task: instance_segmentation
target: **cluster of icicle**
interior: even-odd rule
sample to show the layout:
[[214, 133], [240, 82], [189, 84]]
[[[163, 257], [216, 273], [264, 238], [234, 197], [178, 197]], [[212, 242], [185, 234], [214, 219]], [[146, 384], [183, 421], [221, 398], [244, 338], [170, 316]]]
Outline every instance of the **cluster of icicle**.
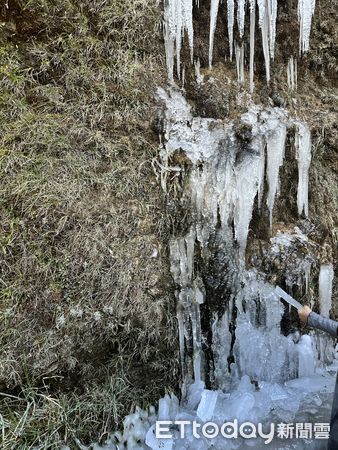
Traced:
[[[270, 79], [270, 60], [274, 58], [274, 54], [276, 35], [276, 28], [278, 0], [234, 0], [227, 0], [227, 18], [230, 59], [232, 61], [234, 42], [235, 6], [237, 6], [237, 23], [240, 39], [244, 34], [246, 4], [249, 3], [250, 19], [250, 88], [252, 92], [254, 85], [254, 63], [256, 10], [258, 5], [258, 16], [259, 26], [261, 31], [267, 83]], [[178, 77], [180, 77], [180, 55], [183, 36], [187, 32], [191, 54], [193, 59], [193, 6], [194, 0], [165, 0], [164, 19], [164, 36], [169, 80], [173, 81], [174, 71], [174, 57], [176, 51]], [[300, 28], [300, 53], [308, 52], [312, 18], [315, 7], [315, 0], [298, 0], [298, 16]], [[211, 0], [210, 17], [209, 60], [209, 66], [212, 67], [214, 41], [220, 0]], [[240, 58], [244, 61], [244, 47], [241, 43]]]
[[[180, 289], [177, 293], [181, 359], [182, 367], [187, 366], [186, 350], [189, 325], [192, 338], [188, 346], [193, 354], [188, 372], [193, 373], [195, 381], [201, 379], [202, 349], [199, 306], [204, 302], [205, 289], [200, 276], [194, 274], [193, 266], [195, 242], [198, 241], [202, 250], [207, 249], [211, 231], [220, 228], [225, 251], [229, 255], [234, 267], [234, 273], [240, 273], [243, 265], [249, 227], [256, 199], [258, 210], [262, 209], [265, 179], [267, 182], [266, 204], [269, 212], [271, 226], [275, 200], [279, 192], [279, 178], [284, 159], [287, 129], [292, 126], [296, 126], [296, 149], [299, 177], [297, 201], [299, 215], [308, 215], [308, 176], [311, 158], [311, 134], [307, 125], [289, 117], [283, 108], [270, 108], [263, 110], [257, 106], [251, 106], [248, 112], [242, 115], [241, 121], [246, 127], [251, 129], [251, 141], [244, 146], [237, 138], [232, 122], [198, 117], [193, 117], [188, 104], [180, 91], [172, 89], [169, 94], [160, 88], [159, 95], [166, 105], [165, 130], [165, 145], [161, 153], [162, 165], [162, 188], [167, 190], [167, 177], [180, 171], [180, 167], [170, 167], [170, 156], [178, 149], [184, 152], [192, 164], [189, 173], [188, 188], [186, 194], [195, 214], [195, 224], [185, 236], [173, 240], [171, 246], [171, 265], [173, 277]], [[220, 330], [218, 343], [220, 363], [216, 371], [220, 374], [219, 378], [225, 380], [224, 368], [228, 366], [226, 360], [221, 362], [228, 353], [231, 338], [228, 332], [223, 337]], [[219, 329], [225, 330], [230, 328], [223, 323]], [[235, 274], [232, 281], [236, 283]]]

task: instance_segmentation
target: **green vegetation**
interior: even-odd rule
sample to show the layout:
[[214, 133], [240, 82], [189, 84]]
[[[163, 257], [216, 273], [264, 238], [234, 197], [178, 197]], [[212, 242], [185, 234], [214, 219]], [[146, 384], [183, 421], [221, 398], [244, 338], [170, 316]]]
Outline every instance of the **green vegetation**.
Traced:
[[[96, 440], [121, 425], [121, 418], [137, 404], [145, 405], [161, 396], [166, 387], [174, 389], [177, 370], [176, 345], [176, 328], [165, 244], [168, 234], [166, 215], [161, 192], [152, 169], [152, 160], [156, 155], [158, 145], [157, 136], [152, 132], [153, 96], [155, 85], [163, 75], [163, 60], [159, 29], [160, 17], [155, 1], [139, 0], [34, 0], [10, 0], [0, 5], [0, 282], [0, 407], [1, 448], [27, 449], [44, 442], [46, 448], [58, 448], [59, 443], [76, 436], [85, 442]], [[159, 250], [159, 258], [150, 258], [155, 248]]]

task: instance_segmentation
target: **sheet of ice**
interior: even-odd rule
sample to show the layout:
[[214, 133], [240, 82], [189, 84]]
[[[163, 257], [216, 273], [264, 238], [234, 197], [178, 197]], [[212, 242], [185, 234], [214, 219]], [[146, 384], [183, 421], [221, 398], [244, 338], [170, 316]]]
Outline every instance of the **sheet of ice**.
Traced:
[[300, 27], [299, 46], [300, 53], [306, 53], [309, 49], [309, 44], [312, 18], [314, 14], [315, 8], [315, 0], [298, 0], [298, 19]]
[[319, 277], [319, 295], [320, 313], [325, 317], [330, 317], [330, 311], [332, 307], [332, 285], [334, 277], [334, 272], [332, 264], [324, 264], [326, 265], [321, 265]]
[[214, 39], [216, 28], [218, 12], [219, 4], [219, 0], [211, 0], [210, 15], [210, 20], [209, 41], [209, 65], [210, 69], [212, 67], [213, 51], [214, 43]]
[[303, 211], [306, 218], [308, 215], [308, 196], [309, 174], [309, 170], [311, 162], [311, 133], [308, 125], [303, 123], [299, 123], [296, 132], [295, 140], [296, 144], [296, 152], [298, 164], [298, 175], [299, 179], [298, 184], [297, 203], [299, 215], [302, 215]]

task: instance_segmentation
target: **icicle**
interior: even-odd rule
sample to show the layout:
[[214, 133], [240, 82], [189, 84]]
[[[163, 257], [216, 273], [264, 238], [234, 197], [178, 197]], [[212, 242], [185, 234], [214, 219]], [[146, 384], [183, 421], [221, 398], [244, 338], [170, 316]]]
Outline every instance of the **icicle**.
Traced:
[[237, 168], [236, 179], [236, 186], [235, 190], [236, 194], [236, 201], [234, 211], [235, 237], [239, 245], [241, 257], [244, 257], [246, 247], [249, 225], [251, 220], [254, 203], [255, 198], [261, 187], [262, 181], [264, 178], [264, 171], [262, 171], [262, 167], [264, 164], [264, 154], [262, 151], [256, 158], [249, 158], [245, 161]]
[[300, 123], [296, 132], [296, 146], [298, 165], [298, 169], [299, 177], [297, 198], [298, 214], [300, 215], [304, 212], [305, 216], [308, 217], [308, 193], [309, 173], [309, 169], [311, 161], [311, 134], [309, 129], [306, 124]]
[[277, 0], [268, 0], [269, 16], [269, 22], [270, 26], [269, 31], [269, 37], [270, 53], [271, 59], [274, 59], [274, 53], [276, 34], [276, 30], [277, 10], [278, 4]]
[[210, 19], [210, 26], [209, 47], [209, 66], [211, 69], [212, 65], [213, 51], [214, 41], [214, 37], [216, 28], [218, 12], [219, 4], [219, 0], [211, 0]]
[[315, 0], [298, 0], [298, 18], [300, 26], [299, 47], [300, 54], [309, 51], [309, 43], [311, 28], [312, 17], [314, 13], [315, 7]]
[[228, 31], [229, 43], [230, 55], [230, 59], [232, 62], [233, 50], [233, 38], [234, 18], [234, 0], [227, 0], [227, 17]]
[[171, 32], [170, 27], [168, 22], [164, 22], [164, 35], [165, 47], [166, 59], [168, 78], [171, 82], [173, 81], [174, 65], [174, 57], [175, 43], [175, 39]]
[[270, 60], [269, 37], [269, 33], [270, 25], [269, 27], [268, 7], [267, 0], [257, 0], [259, 9], [259, 24], [261, 29], [262, 37], [263, 52], [264, 56], [266, 72], [266, 77], [268, 84], [270, 80]]
[[280, 122], [272, 133], [268, 135], [267, 140], [267, 175], [269, 190], [268, 192], [267, 203], [270, 214], [270, 227], [272, 224], [272, 216], [275, 198], [278, 193], [279, 187], [279, 170], [283, 163], [284, 155], [285, 144], [286, 134], [286, 125]]
[[334, 272], [332, 264], [322, 265], [320, 269], [319, 280], [319, 294], [320, 312], [323, 316], [328, 317], [332, 306], [332, 285], [334, 276]]
[[244, 33], [245, 15], [245, 10], [246, 0], [238, 0], [237, 7], [237, 20], [240, 37], [241, 38], [242, 38]]
[[287, 81], [289, 89], [294, 90], [295, 90], [296, 86], [296, 66], [297, 60], [293, 58], [293, 56], [292, 55], [289, 59], [287, 69]]
[[236, 42], [235, 49], [236, 64], [237, 72], [237, 78], [239, 83], [243, 83], [244, 81], [244, 47], [243, 43], [239, 46]]
[[203, 83], [203, 80], [204, 78], [200, 71], [200, 59], [198, 58], [194, 65], [195, 65], [195, 70], [196, 80], [197, 84], [199, 84]]
[[177, 71], [178, 76], [180, 79], [180, 70], [181, 60], [180, 56], [181, 52], [182, 40], [185, 29], [188, 34], [189, 45], [191, 53], [191, 58], [193, 58], [193, 20], [192, 9], [193, 5], [192, 0], [166, 0], [164, 7], [164, 39], [165, 43], [168, 77], [170, 81], [173, 81], [173, 73], [175, 46], [176, 47]]
[[255, 39], [255, 35], [256, 7], [256, 0], [250, 0], [250, 67], [249, 71], [250, 87], [250, 92], [253, 93], [254, 87], [254, 61]]
[[191, 0], [183, 0], [182, 3], [184, 22], [185, 29], [187, 30], [189, 44], [191, 55], [191, 62], [193, 62], [194, 37], [193, 24], [193, 1]]

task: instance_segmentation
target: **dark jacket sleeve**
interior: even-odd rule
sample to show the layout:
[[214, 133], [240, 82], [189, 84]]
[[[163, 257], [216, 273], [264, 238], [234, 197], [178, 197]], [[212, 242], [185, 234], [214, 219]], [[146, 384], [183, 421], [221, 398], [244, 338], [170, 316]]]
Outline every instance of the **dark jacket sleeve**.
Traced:
[[308, 318], [308, 325], [311, 327], [319, 329], [324, 331], [328, 333], [332, 336], [337, 338], [338, 330], [338, 322], [331, 320], [313, 312], [311, 312]]

